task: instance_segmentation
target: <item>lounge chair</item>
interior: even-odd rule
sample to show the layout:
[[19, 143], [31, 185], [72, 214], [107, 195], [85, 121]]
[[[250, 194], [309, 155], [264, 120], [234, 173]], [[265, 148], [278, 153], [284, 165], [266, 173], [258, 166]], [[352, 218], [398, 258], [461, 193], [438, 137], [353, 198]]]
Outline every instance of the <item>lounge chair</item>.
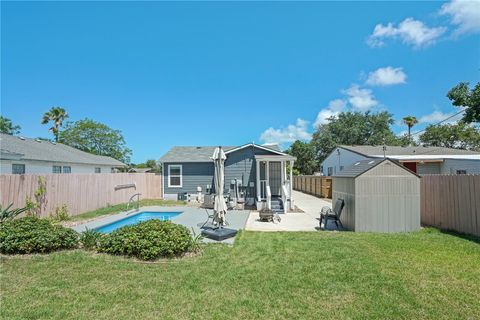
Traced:
[[338, 230], [339, 226], [339, 223], [343, 230], [343, 226], [340, 219], [340, 217], [345, 203], [343, 199], [337, 199], [337, 200], [333, 209], [332, 209], [328, 207], [323, 207], [320, 213], [320, 216], [319, 227], [322, 228], [322, 220], [324, 223], [324, 228], [322, 229], [326, 229], [328, 221], [329, 220], [333, 220], [335, 223]]

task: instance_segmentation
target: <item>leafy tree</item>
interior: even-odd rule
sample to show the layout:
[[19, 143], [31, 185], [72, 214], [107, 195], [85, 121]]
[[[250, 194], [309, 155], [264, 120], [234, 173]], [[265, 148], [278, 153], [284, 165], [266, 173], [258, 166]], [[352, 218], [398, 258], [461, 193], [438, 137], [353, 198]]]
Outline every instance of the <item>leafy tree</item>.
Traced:
[[315, 154], [315, 150], [314, 145], [310, 143], [297, 140], [290, 147], [286, 152], [291, 155], [296, 157], [297, 159], [294, 163], [294, 173], [299, 174], [311, 175], [320, 168], [316, 160]]
[[3, 133], [11, 135], [14, 135], [20, 133], [20, 131], [21, 127], [18, 125], [14, 125], [11, 120], [5, 117], [1, 116], [0, 117], [0, 132]]
[[45, 112], [42, 118], [41, 123], [44, 124], [48, 124], [49, 122], [53, 122], [53, 126], [48, 129], [53, 132], [55, 139], [57, 143], [59, 139], [59, 129], [62, 125], [64, 120], [68, 118], [69, 116], [65, 110], [66, 109], [64, 109], [60, 107], [52, 107], [49, 111]]
[[420, 135], [420, 141], [426, 145], [431, 146], [445, 147], [480, 151], [480, 131], [477, 127], [468, 125], [463, 122], [460, 122], [456, 124], [432, 125], [428, 126], [423, 134]]
[[403, 123], [407, 125], [408, 129], [408, 138], [411, 139], [411, 129], [414, 125], [418, 123], [418, 121], [416, 117], [414, 116], [407, 116], [403, 118]]
[[479, 81], [471, 91], [469, 88], [469, 82], [462, 82], [453, 88], [448, 92], [447, 96], [452, 102], [454, 106], [465, 107], [465, 113], [463, 117], [463, 121], [467, 123], [480, 122], [480, 83]]
[[314, 146], [318, 163], [321, 163], [334, 148], [339, 145], [398, 145], [403, 143], [394, 134], [390, 128], [394, 121], [391, 114], [385, 111], [377, 113], [371, 113], [367, 111], [366, 113], [358, 112], [341, 112], [338, 116], [330, 118], [328, 123], [321, 125], [314, 134], [311, 142]]
[[60, 132], [59, 141], [65, 144], [87, 152], [99, 155], [108, 156], [116, 159], [125, 163], [130, 163], [131, 150], [126, 147], [126, 143], [120, 130], [116, 130], [112, 129], [106, 125], [89, 119], [84, 119], [77, 121], [67, 123], [64, 130]]
[[133, 167], [138, 168], [151, 168], [153, 173], [154, 172], [157, 173], [161, 173], [161, 166], [157, 161], [153, 159], [149, 159], [144, 163], [133, 165]]

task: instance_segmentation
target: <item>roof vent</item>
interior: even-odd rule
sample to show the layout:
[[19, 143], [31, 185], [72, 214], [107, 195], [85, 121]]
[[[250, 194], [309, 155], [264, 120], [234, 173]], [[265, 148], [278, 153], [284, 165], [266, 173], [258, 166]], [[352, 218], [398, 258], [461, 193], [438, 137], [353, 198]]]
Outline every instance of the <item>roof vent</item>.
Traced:
[[35, 140], [35, 141], [40, 143], [41, 141], [42, 140], [38, 138], [36, 139]]
[[197, 146], [196, 149], [201, 149], [201, 147], [199, 146]]
[[17, 137], [21, 140], [25, 140], [25, 137], [21, 136]]
[[368, 163], [368, 164], [372, 164], [376, 162], [373, 160], [369, 162]]
[[360, 164], [360, 162], [358, 162], [354, 164], [356, 166]]

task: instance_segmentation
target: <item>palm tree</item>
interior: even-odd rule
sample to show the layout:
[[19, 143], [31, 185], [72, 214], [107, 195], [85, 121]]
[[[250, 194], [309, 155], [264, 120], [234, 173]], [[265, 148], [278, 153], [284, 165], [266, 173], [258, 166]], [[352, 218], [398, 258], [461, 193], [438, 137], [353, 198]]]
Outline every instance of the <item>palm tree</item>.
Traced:
[[411, 139], [411, 129], [414, 125], [418, 123], [418, 121], [416, 117], [414, 116], [407, 116], [403, 118], [403, 122], [407, 125], [408, 129], [408, 137], [410, 141]]
[[46, 124], [52, 121], [53, 123], [52, 127], [48, 129], [53, 132], [55, 139], [56, 142], [58, 142], [59, 130], [60, 126], [61, 127], [64, 120], [69, 117], [67, 113], [64, 108], [58, 107], [52, 107], [49, 111], [44, 113], [41, 123]]

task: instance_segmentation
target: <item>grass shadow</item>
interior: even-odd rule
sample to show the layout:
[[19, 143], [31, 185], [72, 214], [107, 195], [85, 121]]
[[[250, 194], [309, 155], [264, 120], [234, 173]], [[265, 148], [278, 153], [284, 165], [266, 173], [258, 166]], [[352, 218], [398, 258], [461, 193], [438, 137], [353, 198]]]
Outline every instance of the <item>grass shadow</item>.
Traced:
[[471, 241], [476, 243], [479, 244], [480, 244], [480, 237], [478, 236], [473, 235], [459, 232], [451, 230], [445, 229], [439, 229], [440, 232], [446, 234], [461, 238], [465, 240]]

